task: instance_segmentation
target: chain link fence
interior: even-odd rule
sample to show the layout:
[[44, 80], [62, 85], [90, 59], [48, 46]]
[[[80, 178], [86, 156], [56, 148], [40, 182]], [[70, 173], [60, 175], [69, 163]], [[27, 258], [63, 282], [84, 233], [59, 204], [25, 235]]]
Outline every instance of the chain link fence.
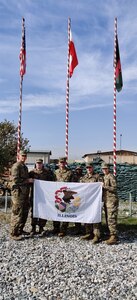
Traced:
[[11, 206], [11, 196], [8, 195], [8, 191], [6, 191], [4, 196], [0, 196], [0, 211], [7, 213], [8, 209], [9, 210]]
[[119, 203], [119, 210], [118, 214], [119, 218], [124, 218], [133, 217], [137, 218], [137, 203], [134, 199], [133, 194], [132, 196], [132, 192], [129, 192], [129, 196], [128, 200], [124, 201], [125, 200], [120, 200]]

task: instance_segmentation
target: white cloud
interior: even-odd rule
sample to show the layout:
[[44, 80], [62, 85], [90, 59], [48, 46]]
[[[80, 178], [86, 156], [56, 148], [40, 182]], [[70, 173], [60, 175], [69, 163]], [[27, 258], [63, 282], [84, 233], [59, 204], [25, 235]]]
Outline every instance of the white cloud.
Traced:
[[[81, 115], [82, 111], [85, 118], [84, 124], [78, 126], [85, 126], [87, 113], [91, 110], [94, 110], [93, 115], [103, 110], [104, 116], [108, 110], [113, 110], [113, 72], [114, 18], [118, 17], [118, 34], [124, 86], [122, 92], [116, 95], [118, 99], [117, 104], [123, 113], [129, 110], [132, 114], [136, 111], [137, 75], [137, 44], [136, 40], [137, 32], [137, 20], [136, 16], [137, 6], [137, 2], [133, 0], [131, 6], [131, 1], [107, 0], [86, 0], [86, 5], [83, 0], [62, 0], [58, 1], [52, 0], [43, 0], [37, 1], [29, 0], [11, 1], [0, 0], [0, 9], [1, 13], [0, 24], [0, 58], [1, 62], [0, 73], [0, 112], [1, 118], [16, 116], [18, 119], [19, 101], [19, 85], [20, 81], [19, 72], [19, 54], [21, 42], [21, 20], [23, 15], [25, 17], [26, 29], [27, 71], [23, 83], [23, 112], [32, 116], [38, 112], [40, 115], [47, 114], [52, 114], [56, 116], [61, 112], [65, 112], [66, 90], [67, 64], [67, 26], [68, 16], [71, 16], [71, 22], [73, 37], [78, 57], [79, 64], [75, 70], [73, 76], [70, 80], [70, 110]], [[99, 118], [99, 123], [104, 124], [107, 120]], [[121, 115], [121, 128], [119, 129], [122, 133], [123, 120]], [[127, 129], [130, 137], [130, 124]], [[56, 150], [60, 148], [60, 145], [55, 145]], [[33, 132], [31, 131], [30, 135], [32, 139]], [[88, 149], [92, 146], [87, 143]], [[99, 140], [96, 145], [101, 145]], [[110, 126], [106, 124], [106, 129]], [[98, 113], [96, 117], [98, 121]], [[133, 117], [129, 115], [128, 118]]]

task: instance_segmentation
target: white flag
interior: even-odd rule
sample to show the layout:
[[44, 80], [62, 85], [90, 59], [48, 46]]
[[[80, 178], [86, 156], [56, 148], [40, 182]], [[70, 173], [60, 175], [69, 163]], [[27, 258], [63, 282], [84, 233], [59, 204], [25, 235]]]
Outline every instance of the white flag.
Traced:
[[102, 191], [102, 183], [99, 182], [95, 183], [81, 183], [59, 182], [54, 182], [38, 180], [34, 180], [34, 195], [33, 216], [35, 217], [50, 220], [68, 222], [93, 223], [101, 222], [101, 213]]

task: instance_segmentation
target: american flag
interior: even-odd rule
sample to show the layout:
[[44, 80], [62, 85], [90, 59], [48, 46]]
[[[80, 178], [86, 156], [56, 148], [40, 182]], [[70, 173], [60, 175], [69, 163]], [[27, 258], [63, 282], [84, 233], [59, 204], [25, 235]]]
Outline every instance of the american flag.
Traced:
[[19, 58], [20, 58], [20, 76], [23, 76], [26, 72], [26, 48], [25, 33], [25, 20], [26, 19], [22, 18], [22, 37], [21, 46]]

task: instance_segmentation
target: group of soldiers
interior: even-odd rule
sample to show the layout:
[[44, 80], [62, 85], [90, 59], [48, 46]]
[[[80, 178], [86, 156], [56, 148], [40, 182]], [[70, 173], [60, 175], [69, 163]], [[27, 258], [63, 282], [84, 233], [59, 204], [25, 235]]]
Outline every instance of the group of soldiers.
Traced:
[[[74, 172], [68, 167], [67, 162], [65, 157], [59, 159], [58, 167], [53, 173], [49, 168], [45, 168], [42, 159], [36, 160], [36, 164], [34, 169], [29, 172], [25, 162], [27, 158], [27, 151], [20, 151], [19, 160], [12, 166], [11, 173], [12, 202], [11, 221], [11, 230], [10, 235], [12, 239], [17, 240], [21, 240], [23, 235], [29, 234], [32, 236], [43, 233], [47, 220], [35, 218], [33, 216], [33, 185], [34, 179], [49, 181], [68, 182], [78, 182], [87, 183], [102, 182], [103, 196], [103, 203], [105, 214], [106, 222], [109, 232], [109, 238], [104, 242], [109, 245], [116, 244], [118, 240], [117, 231], [118, 200], [117, 194], [116, 181], [115, 177], [110, 173], [108, 164], [103, 163], [102, 165], [103, 177], [96, 173], [94, 173], [94, 169], [91, 163], [86, 165], [86, 173], [84, 176], [82, 173], [82, 169], [79, 165]], [[101, 225], [100, 223], [96, 224], [84, 224], [85, 228], [85, 234], [80, 238], [87, 240], [91, 240], [93, 244], [95, 244], [101, 241], [100, 229]], [[67, 233], [67, 231], [69, 224], [68, 222], [63, 222], [53, 221], [53, 228], [52, 233], [56, 234], [60, 237], [64, 237]], [[26, 222], [28, 217], [29, 209], [31, 209], [31, 232], [27, 233], [24, 229]], [[75, 223], [74, 232], [80, 235], [82, 228], [81, 223]], [[38, 234], [37, 231], [37, 225], [39, 229]]]

